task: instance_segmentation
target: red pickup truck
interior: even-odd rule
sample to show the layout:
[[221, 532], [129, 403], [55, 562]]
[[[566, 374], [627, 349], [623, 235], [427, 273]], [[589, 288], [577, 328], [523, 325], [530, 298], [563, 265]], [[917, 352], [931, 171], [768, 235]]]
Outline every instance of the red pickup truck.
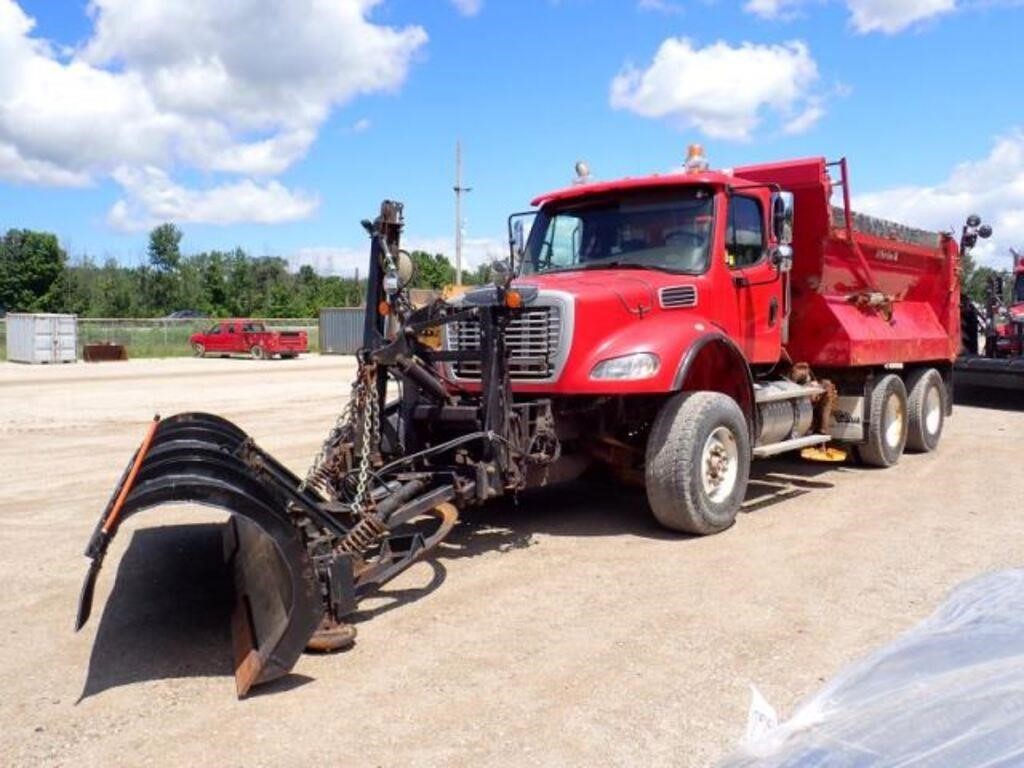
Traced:
[[255, 359], [267, 359], [278, 355], [282, 358], [293, 358], [308, 351], [308, 340], [306, 330], [270, 330], [263, 322], [246, 319], [229, 319], [216, 322], [208, 331], [193, 334], [189, 339], [194, 355], [200, 357], [210, 354], [228, 355], [235, 353], [249, 354]]

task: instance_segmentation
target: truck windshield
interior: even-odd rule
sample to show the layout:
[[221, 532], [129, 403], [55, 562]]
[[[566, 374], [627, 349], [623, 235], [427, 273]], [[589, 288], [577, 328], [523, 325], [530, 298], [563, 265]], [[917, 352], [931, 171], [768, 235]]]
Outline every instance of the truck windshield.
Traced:
[[624, 267], [647, 268], [697, 275], [707, 270], [713, 219], [713, 194], [700, 187], [657, 194], [651, 192], [612, 199], [591, 200], [553, 208], [544, 208], [538, 213], [527, 244], [523, 267], [524, 274], [604, 267]]

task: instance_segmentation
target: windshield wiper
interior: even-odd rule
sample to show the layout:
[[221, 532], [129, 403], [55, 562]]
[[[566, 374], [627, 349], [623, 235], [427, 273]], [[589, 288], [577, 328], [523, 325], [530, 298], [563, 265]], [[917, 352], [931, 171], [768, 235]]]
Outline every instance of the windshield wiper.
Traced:
[[672, 273], [678, 273], [678, 271], [661, 266], [613, 260], [608, 262], [600, 261], [585, 265], [580, 265], [579, 268], [584, 270], [597, 269], [630, 269], [649, 270]]

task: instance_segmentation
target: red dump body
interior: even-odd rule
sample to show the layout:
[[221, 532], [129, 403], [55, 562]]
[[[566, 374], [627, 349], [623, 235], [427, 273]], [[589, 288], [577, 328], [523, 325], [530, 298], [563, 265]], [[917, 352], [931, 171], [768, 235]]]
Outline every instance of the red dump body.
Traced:
[[833, 185], [825, 159], [817, 158], [735, 169], [738, 180], [772, 183], [794, 194], [796, 215], [793, 228], [792, 310], [789, 339], [785, 346], [792, 359], [820, 367], [870, 366], [896, 362], [954, 360], [960, 346], [958, 247], [950, 235], [924, 232], [853, 214], [849, 214], [848, 194], [843, 209], [830, 206]]

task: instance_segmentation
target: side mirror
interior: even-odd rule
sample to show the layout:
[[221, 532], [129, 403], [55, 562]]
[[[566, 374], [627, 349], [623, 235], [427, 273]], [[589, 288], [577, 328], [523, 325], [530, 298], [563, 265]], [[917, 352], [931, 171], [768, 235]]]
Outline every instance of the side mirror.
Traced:
[[792, 241], [792, 232], [794, 213], [794, 195], [789, 192], [777, 192], [772, 194], [772, 227], [774, 238], [779, 245], [789, 245]]
[[774, 267], [781, 273], [791, 272], [793, 260], [793, 250], [791, 245], [779, 245], [774, 247], [771, 254], [771, 261]]
[[525, 233], [522, 219], [517, 219], [514, 223], [513, 228], [513, 232], [515, 251], [518, 256], [522, 256], [525, 249]]
[[963, 228], [960, 244], [960, 248], [962, 252], [968, 251], [976, 246], [978, 238], [987, 239], [993, 234], [992, 226], [981, 223], [981, 217], [976, 214], [972, 214], [967, 217], [966, 223]]
[[536, 215], [535, 210], [530, 212], [518, 213], [509, 216], [508, 223], [510, 255], [510, 262], [514, 272], [521, 262], [525, 253], [527, 238], [527, 224], [532, 225], [532, 221]]
[[406, 251], [400, 249], [396, 263], [396, 269], [400, 287], [404, 288], [412, 282], [415, 272], [415, 266], [410, 254]]
[[490, 266], [492, 281], [494, 285], [507, 289], [514, 277], [514, 271], [509, 262], [503, 259], [495, 259]]

